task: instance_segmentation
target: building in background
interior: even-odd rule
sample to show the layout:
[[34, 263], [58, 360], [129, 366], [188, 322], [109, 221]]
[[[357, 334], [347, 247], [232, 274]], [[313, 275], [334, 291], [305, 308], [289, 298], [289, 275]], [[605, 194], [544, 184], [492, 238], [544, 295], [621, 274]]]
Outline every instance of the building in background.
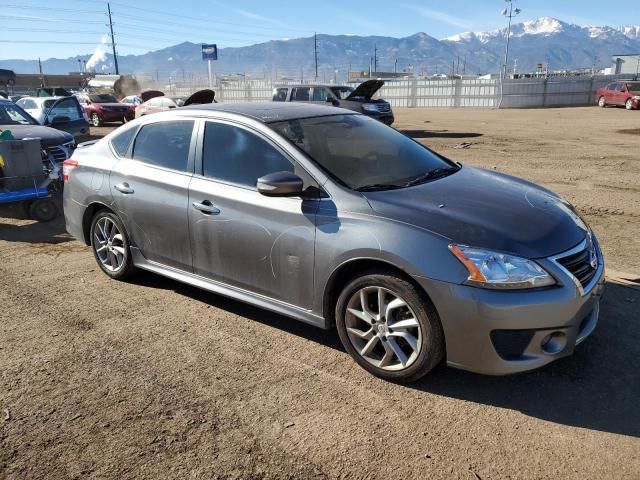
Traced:
[[631, 74], [638, 75], [640, 72], [640, 53], [633, 54], [613, 55], [612, 60], [613, 65], [612, 68], [612, 73], [617, 75], [622, 74]]

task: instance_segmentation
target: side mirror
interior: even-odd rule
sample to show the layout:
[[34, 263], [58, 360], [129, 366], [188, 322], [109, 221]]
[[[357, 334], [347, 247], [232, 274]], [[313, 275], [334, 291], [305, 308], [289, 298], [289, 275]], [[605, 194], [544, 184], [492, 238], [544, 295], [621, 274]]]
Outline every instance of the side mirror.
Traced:
[[59, 115], [54, 117], [53, 117], [51, 121], [49, 122], [51, 126], [61, 125], [70, 122], [70, 118], [66, 116]]
[[339, 102], [331, 97], [327, 97], [327, 98], [326, 102], [332, 104], [334, 106], [338, 106], [339, 104]]
[[257, 191], [263, 195], [271, 197], [288, 197], [301, 196], [303, 192], [303, 181], [300, 177], [290, 172], [282, 171], [269, 174], [259, 178], [257, 181]]

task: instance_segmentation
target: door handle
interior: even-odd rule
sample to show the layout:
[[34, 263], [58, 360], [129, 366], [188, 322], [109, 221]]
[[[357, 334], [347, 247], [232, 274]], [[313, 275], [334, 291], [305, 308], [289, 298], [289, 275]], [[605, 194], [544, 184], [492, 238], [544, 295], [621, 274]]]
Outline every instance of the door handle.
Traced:
[[114, 186], [114, 188], [120, 192], [124, 194], [133, 194], [134, 192], [133, 188], [130, 187], [128, 183], [124, 182], [121, 183]]
[[208, 200], [205, 200], [201, 203], [195, 202], [192, 203], [193, 208], [200, 211], [205, 214], [210, 215], [218, 215], [222, 211], [216, 207]]

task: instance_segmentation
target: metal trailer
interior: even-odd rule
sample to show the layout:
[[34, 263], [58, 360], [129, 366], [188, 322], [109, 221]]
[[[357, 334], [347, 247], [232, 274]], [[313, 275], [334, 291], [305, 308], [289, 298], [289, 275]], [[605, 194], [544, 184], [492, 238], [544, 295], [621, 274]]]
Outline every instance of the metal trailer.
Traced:
[[59, 209], [55, 196], [61, 189], [61, 164], [56, 162], [54, 158], [49, 155], [44, 155], [39, 139], [0, 141], [0, 204], [21, 203], [26, 213], [34, 219], [40, 222], [52, 221], [58, 215]]

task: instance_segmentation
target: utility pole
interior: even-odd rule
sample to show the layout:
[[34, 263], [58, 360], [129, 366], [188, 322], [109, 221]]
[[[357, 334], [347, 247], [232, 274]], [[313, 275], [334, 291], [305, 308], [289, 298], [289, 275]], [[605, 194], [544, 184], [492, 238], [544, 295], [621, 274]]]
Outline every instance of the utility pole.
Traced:
[[115, 71], [116, 75], [119, 75], [119, 69], [117, 56], [116, 51], [116, 45], [115, 38], [113, 30], [113, 25], [110, 7], [110, 3], [107, 3], [108, 11], [109, 24], [111, 40], [113, 55], [114, 59]]
[[397, 73], [397, 66], [398, 60], [399, 59], [395, 58], [394, 65], [394, 73]]
[[374, 72], [377, 72], [378, 70], [377, 50], [377, 46], [375, 43], [374, 46]]
[[513, 9], [513, 0], [505, 0], [508, 2], [509, 6], [502, 11], [503, 16], [508, 17], [508, 26], [506, 34], [506, 40], [504, 62], [502, 70], [501, 68], [502, 77], [504, 80], [508, 75], [508, 60], [510, 41], [511, 26], [513, 17], [514, 17], [521, 13], [521, 9], [517, 8]]
[[41, 61], [40, 56], [38, 59], [39, 72], [41, 81], [41, 87], [45, 87], [45, 85], [43, 73]]
[[315, 67], [315, 79], [317, 82], [318, 76], [318, 50], [317, 35], [318, 34], [314, 33], [314, 47]]

